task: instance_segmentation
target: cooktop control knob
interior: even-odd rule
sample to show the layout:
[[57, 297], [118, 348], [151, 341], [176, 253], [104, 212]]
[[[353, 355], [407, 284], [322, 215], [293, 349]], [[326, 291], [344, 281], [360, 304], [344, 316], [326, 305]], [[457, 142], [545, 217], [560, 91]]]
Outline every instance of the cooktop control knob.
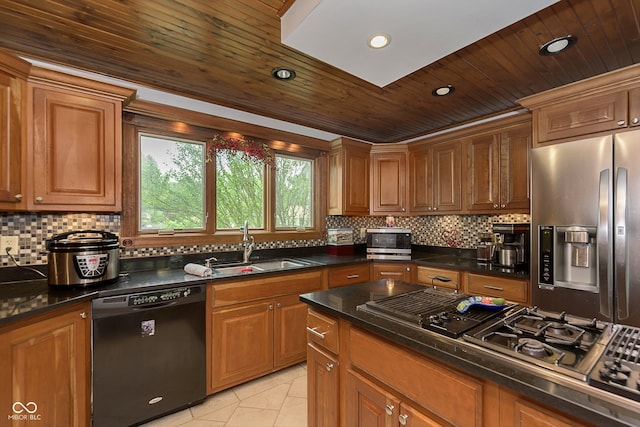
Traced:
[[631, 374], [631, 369], [621, 364], [620, 360], [616, 359], [612, 361], [605, 361], [603, 365], [605, 366], [599, 371], [600, 375], [604, 380], [608, 380], [614, 383], [622, 385], [626, 385]]

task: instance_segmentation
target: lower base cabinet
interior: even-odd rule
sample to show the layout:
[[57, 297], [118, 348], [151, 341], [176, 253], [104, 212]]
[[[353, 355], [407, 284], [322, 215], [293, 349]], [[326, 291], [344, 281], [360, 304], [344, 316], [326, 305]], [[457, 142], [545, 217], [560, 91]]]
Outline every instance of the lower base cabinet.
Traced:
[[211, 285], [208, 295], [210, 311], [208, 355], [210, 377], [207, 389], [208, 394], [223, 390], [288, 366], [303, 362], [307, 356], [307, 338], [306, 331], [307, 305], [299, 301], [299, 294], [320, 290], [322, 285], [322, 273], [317, 271], [303, 273], [275, 276]]
[[386, 391], [356, 372], [349, 370], [347, 374], [345, 396], [346, 421], [348, 426], [361, 427], [387, 427], [398, 426], [421, 427], [438, 427], [447, 425], [435, 420], [404, 402], [393, 394]]
[[5, 332], [0, 331], [0, 406], [3, 410], [1, 415], [6, 425], [38, 425], [54, 427], [84, 427], [90, 425], [90, 307], [88, 303], [82, 303], [48, 313], [21, 323], [11, 324], [11, 328]]
[[334, 427], [339, 426], [339, 363], [336, 357], [330, 353], [323, 350], [310, 343], [307, 347], [307, 370], [308, 376], [307, 385], [308, 389], [307, 396], [308, 401], [313, 403], [308, 405], [308, 425], [319, 427]]

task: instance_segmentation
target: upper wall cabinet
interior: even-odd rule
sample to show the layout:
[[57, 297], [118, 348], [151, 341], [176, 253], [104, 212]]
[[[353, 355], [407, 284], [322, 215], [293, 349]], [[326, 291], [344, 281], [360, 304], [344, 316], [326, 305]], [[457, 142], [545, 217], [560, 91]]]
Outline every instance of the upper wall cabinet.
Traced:
[[464, 150], [466, 154], [466, 178], [467, 210], [471, 213], [492, 213], [499, 210], [528, 213], [530, 205], [529, 184], [529, 154], [531, 146], [531, 124], [528, 117], [525, 122], [507, 125], [488, 133], [468, 137], [463, 140]]
[[16, 56], [0, 51], [0, 210], [23, 210], [25, 206], [24, 188], [25, 182], [22, 175], [23, 170], [22, 165], [26, 148], [27, 122], [27, 80], [31, 65]]
[[462, 204], [461, 143], [456, 140], [428, 145], [421, 144], [410, 146], [410, 211], [415, 214], [442, 214], [462, 212]]
[[635, 65], [619, 70], [601, 75], [521, 99], [517, 102], [533, 111], [533, 145], [535, 146], [579, 136], [608, 131], [640, 125], [640, 65]]
[[371, 209], [370, 211], [372, 215], [401, 214], [406, 214], [409, 210], [408, 206], [409, 194], [407, 182], [409, 181], [408, 175], [407, 160], [408, 153], [406, 145], [399, 146], [396, 144], [378, 144], [371, 147]]
[[28, 187], [27, 210], [62, 211], [116, 212], [121, 210], [122, 168], [122, 105], [135, 94], [131, 89], [126, 89], [44, 69], [34, 68], [29, 78], [30, 131], [28, 140], [26, 168], [28, 175]]
[[332, 142], [331, 150], [328, 156], [328, 170], [329, 178], [327, 201], [328, 215], [369, 215], [369, 179], [370, 145], [345, 138], [340, 138]]

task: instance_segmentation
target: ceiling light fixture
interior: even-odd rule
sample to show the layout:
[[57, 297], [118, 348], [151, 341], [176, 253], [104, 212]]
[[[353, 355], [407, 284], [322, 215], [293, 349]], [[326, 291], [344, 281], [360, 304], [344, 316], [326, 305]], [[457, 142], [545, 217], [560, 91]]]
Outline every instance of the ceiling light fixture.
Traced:
[[296, 77], [296, 73], [291, 69], [284, 67], [277, 67], [277, 68], [272, 69], [271, 74], [275, 79], [280, 80], [292, 80]]
[[385, 47], [389, 45], [391, 39], [389, 35], [382, 33], [378, 33], [380, 34], [375, 34], [370, 37], [368, 41], [368, 46], [374, 49], [380, 49]]
[[437, 96], [446, 96], [451, 94], [455, 91], [455, 87], [451, 85], [446, 85], [437, 88], [432, 91], [432, 95]]
[[556, 38], [542, 45], [539, 50], [539, 54], [544, 56], [548, 56], [557, 54], [566, 50], [575, 45], [577, 41], [577, 37], [569, 35], [557, 38]]

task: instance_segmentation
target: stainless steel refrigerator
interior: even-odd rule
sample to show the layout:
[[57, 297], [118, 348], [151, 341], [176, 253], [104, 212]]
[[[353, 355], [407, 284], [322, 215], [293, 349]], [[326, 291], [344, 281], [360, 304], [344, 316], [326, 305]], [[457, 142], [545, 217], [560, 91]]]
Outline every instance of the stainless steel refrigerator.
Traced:
[[554, 311], [565, 311], [570, 314], [640, 327], [640, 131], [636, 130], [589, 138], [532, 149], [531, 269], [532, 303], [543, 309]]

